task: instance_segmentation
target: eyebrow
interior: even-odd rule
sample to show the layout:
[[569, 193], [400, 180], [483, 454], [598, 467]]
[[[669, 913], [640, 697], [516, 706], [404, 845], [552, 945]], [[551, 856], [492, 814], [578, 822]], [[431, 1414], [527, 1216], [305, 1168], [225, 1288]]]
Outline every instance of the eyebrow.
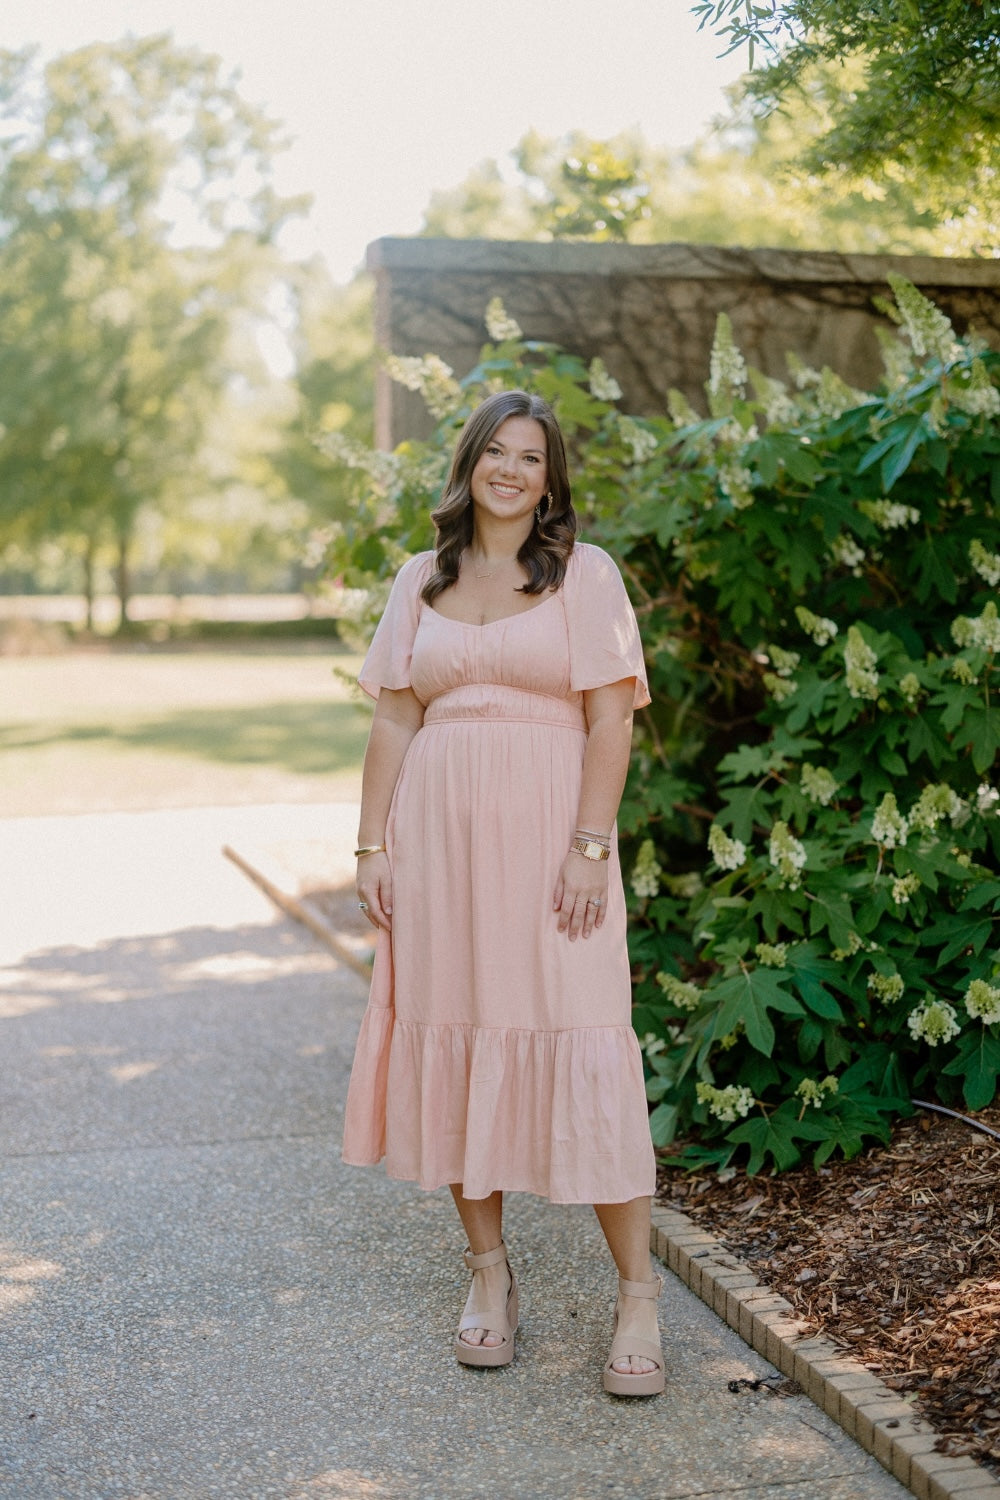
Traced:
[[[523, 450], [518, 450], [523, 454], [534, 454], [545, 457], [545, 450], [528, 448]], [[499, 439], [492, 438], [488, 441], [487, 446], [499, 446], [506, 449], [508, 445], [503, 444]]]

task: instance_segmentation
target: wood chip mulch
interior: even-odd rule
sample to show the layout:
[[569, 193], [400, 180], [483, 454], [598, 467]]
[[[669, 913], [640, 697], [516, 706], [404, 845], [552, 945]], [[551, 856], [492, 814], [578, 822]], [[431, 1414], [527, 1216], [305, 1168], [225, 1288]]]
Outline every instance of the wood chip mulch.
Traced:
[[[1000, 1476], [1000, 1141], [956, 1120], [920, 1111], [895, 1129], [890, 1145], [816, 1170], [804, 1167], [773, 1177], [690, 1175], [661, 1167], [658, 1198], [685, 1213], [752, 1268], [762, 1282], [791, 1302], [811, 1335], [824, 1334], [904, 1396], [940, 1435], [943, 1452], [970, 1456]], [[1000, 1106], [978, 1113], [980, 1122], [1000, 1131]]]

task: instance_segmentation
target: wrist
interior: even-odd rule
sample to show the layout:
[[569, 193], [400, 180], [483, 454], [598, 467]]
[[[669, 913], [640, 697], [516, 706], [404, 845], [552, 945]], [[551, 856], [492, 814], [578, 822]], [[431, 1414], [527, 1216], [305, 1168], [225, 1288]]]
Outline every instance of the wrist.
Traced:
[[354, 852], [356, 858], [360, 858], [386, 851], [386, 846], [384, 842], [367, 844], [359, 842]]

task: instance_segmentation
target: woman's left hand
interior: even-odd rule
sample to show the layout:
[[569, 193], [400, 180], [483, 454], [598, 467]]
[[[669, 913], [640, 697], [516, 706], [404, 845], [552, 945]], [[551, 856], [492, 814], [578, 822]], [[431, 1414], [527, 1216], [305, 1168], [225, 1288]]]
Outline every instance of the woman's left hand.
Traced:
[[608, 862], [588, 859], [576, 851], [570, 851], [564, 860], [553, 896], [553, 908], [558, 914], [558, 931], [568, 932], [569, 940], [574, 942], [579, 935], [588, 938], [595, 929], [601, 927], [605, 919], [608, 889]]

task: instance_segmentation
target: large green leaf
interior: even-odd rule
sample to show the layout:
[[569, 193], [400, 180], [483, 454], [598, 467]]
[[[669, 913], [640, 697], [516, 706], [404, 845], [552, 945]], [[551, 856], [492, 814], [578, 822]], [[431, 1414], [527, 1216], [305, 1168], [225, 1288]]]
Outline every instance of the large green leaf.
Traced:
[[744, 1026], [747, 1039], [756, 1050], [770, 1056], [774, 1046], [775, 1032], [767, 1010], [774, 1009], [791, 1016], [803, 1016], [803, 1007], [784, 987], [786, 981], [778, 970], [757, 969], [741, 973], [712, 986], [707, 992], [706, 999], [718, 1005], [712, 1033], [716, 1040], [733, 1032], [739, 1022]]
[[942, 1070], [946, 1075], [962, 1077], [965, 1102], [970, 1110], [983, 1109], [992, 1103], [997, 1093], [997, 1076], [1000, 1072], [1000, 1041], [991, 1027], [977, 1025], [973, 1030], [962, 1035], [957, 1044], [956, 1055]]
[[803, 1117], [799, 1120], [795, 1106], [784, 1105], [770, 1115], [751, 1118], [727, 1133], [726, 1139], [733, 1144], [747, 1144], [751, 1150], [746, 1172], [752, 1176], [760, 1170], [768, 1158], [772, 1159], [777, 1170], [785, 1170], [794, 1165], [802, 1156], [797, 1142], [820, 1141], [827, 1137], [828, 1131], [823, 1123]]

